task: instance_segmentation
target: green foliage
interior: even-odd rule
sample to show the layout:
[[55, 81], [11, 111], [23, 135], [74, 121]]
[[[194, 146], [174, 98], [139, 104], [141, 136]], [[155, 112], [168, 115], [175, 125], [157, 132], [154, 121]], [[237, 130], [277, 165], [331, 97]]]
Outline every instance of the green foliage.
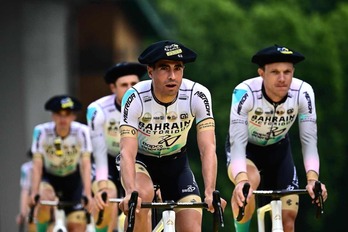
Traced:
[[[337, 1], [305, 1], [293, 0], [279, 1], [271, 0], [265, 1], [241, 0], [237, 1], [223, 0], [216, 1], [210, 0], [170, 1], [158, 0], [152, 2], [172, 32], [172, 39], [179, 41], [196, 51], [198, 55], [197, 62], [186, 65], [185, 76], [208, 87], [212, 93], [214, 116], [216, 120], [216, 133], [219, 168], [217, 187], [228, 203], [234, 186], [228, 179], [226, 172], [224, 145], [229, 123], [229, 118], [232, 90], [240, 81], [257, 75], [257, 66], [250, 62], [251, 57], [258, 49], [275, 44], [280, 44], [301, 52], [306, 56], [306, 60], [296, 66], [295, 76], [306, 81], [312, 85], [316, 94], [316, 105], [318, 117], [318, 145], [321, 161], [320, 177], [329, 190], [329, 199], [326, 205], [325, 214], [321, 220], [315, 220], [313, 207], [307, 197], [301, 197], [301, 206], [297, 223], [297, 231], [324, 231], [328, 230], [339, 231], [340, 223], [344, 221], [343, 216], [337, 213], [345, 210], [342, 200], [346, 201], [343, 195], [348, 187], [339, 183], [346, 182], [344, 176], [344, 166], [347, 162], [346, 154], [345, 133], [347, 129], [345, 103], [345, 91], [347, 84], [344, 74], [348, 72], [348, 66], [345, 62], [348, 58], [348, 5]], [[290, 131], [290, 136], [292, 140], [294, 157], [300, 179], [301, 187], [305, 187], [305, 177], [297, 126]], [[203, 184], [201, 174], [199, 155], [196, 145], [196, 136], [190, 133], [190, 159], [202, 192]], [[230, 231], [233, 226], [232, 213], [229, 205], [225, 213], [226, 228], [220, 231]], [[204, 213], [204, 220], [206, 231], [210, 231], [211, 215]], [[342, 188], [341, 193], [335, 186]]]

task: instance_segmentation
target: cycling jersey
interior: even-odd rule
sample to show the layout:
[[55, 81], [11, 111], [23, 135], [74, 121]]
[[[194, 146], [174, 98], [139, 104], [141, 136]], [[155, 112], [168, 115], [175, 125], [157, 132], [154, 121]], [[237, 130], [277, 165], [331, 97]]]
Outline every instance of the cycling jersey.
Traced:
[[63, 138], [57, 135], [55, 131], [55, 122], [49, 122], [38, 125], [34, 128], [32, 150], [34, 157], [41, 156], [43, 159], [43, 164], [46, 172], [53, 175], [60, 176], [66, 176], [77, 171], [78, 166], [80, 159], [83, 155], [90, 155], [92, 152], [92, 148], [89, 131], [87, 126], [78, 122], [73, 122], [71, 123], [69, 135]]
[[315, 102], [314, 93], [312, 87], [307, 83], [294, 77], [293, 79], [288, 94], [282, 101], [277, 103], [273, 102], [267, 97], [263, 88], [263, 81], [262, 77], [255, 77], [247, 80], [239, 84], [233, 91], [230, 119], [230, 126], [229, 130], [231, 149], [228, 157], [228, 163], [232, 164], [233, 177], [242, 172], [246, 172], [246, 146], [248, 142], [258, 146], [266, 146], [275, 144], [284, 139], [286, 135], [298, 116], [299, 129], [305, 168], [307, 171], [312, 170], [319, 173], [319, 160], [317, 146], [317, 132]]
[[21, 188], [25, 190], [30, 190], [31, 186], [31, 178], [33, 162], [31, 161], [27, 161], [29, 162], [26, 162], [21, 165], [21, 169], [20, 184]]
[[183, 78], [177, 97], [173, 102], [165, 104], [160, 102], [154, 97], [151, 86], [152, 80], [148, 80], [140, 82], [128, 90], [125, 94], [122, 101], [122, 111], [121, 126], [126, 125], [130, 126], [138, 130], [138, 152], [144, 155], [156, 157], [160, 157], [172, 155], [181, 151], [186, 145], [188, 133], [195, 119], [197, 124], [204, 120], [213, 118], [210, 93], [207, 88], [196, 82]]
[[[120, 140], [120, 134], [119, 130], [121, 114], [120, 110], [120, 106], [116, 105], [115, 100], [116, 96], [113, 94], [101, 98], [93, 102], [88, 106], [87, 113], [87, 122], [90, 129], [93, 148], [93, 155], [95, 160], [96, 168], [96, 180], [104, 180], [108, 179], [108, 167], [107, 154], [113, 157], [115, 157], [119, 154], [120, 150], [119, 144]], [[113, 161], [113, 166], [115, 166], [115, 161]]]

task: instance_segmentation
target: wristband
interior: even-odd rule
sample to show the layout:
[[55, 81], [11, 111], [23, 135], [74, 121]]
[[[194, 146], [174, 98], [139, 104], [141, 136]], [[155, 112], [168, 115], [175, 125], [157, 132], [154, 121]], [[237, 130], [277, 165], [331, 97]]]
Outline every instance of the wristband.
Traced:
[[242, 181], [248, 181], [248, 176], [246, 172], [240, 172], [236, 175], [235, 180], [236, 184], [240, 183]]
[[318, 173], [312, 170], [310, 170], [306, 173], [307, 179], [307, 181], [312, 180], [317, 181], [319, 177]]

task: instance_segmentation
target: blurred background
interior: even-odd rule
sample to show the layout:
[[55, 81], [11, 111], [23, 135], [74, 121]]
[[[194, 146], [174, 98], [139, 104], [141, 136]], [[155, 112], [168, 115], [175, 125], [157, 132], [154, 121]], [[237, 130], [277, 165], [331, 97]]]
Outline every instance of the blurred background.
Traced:
[[[320, 220], [315, 218], [315, 210], [307, 196], [302, 196], [296, 231], [344, 231], [344, 211], [348, 203], [344, 194], [348, 187], [344, 172], [347, 161], [347, 108], [346, 98], [348, 63], [348, 4], [346, 0], [266, 0], [262, 1], [252, 0], [112, 0], [11, 0], [0, 7], [0, 76], [0, 105], [1, 109], [0, 132], [1, 161], [0, 166], [0, 232], [17, 230], [15, 218], [19, 210], [19, 191], [20, 165], [27, 160], [26, 153], [31, 144], [32, 132], [35, 125], [50, 120], [50, 114], [44, 111], [44, 104], [48, 98], [56, 94], [68, 93], [78, 97], [85, 107], [77, 119], [85, 124], [85, 109], [90, 102], [110, 92], [103, 79], [104, 72], [115, 63], [122, 61], [136, 61], [141, 51], [151, 43], [164, 39], [177, 40], [199, 53], [196, 62], [187, 64], [185, 71], [186, 77], [207, 86], [212, 93], [214, 114], [216, 121], [217, 152], [219, 163], [217, 186], [223, 196], [229, 203], [233, 187], [227, 176], [224, 147], [225, 138], [228, 130], [232, 90], [240, 81], [257, 75], [255, 65], [250, 62], [251, 56], [259, 49], [276, 44], [283, 45], [306, 55], [306, 60], [296, 66], [295, 76], [309, 82], [315, 90], [318, 119], [318, 144], [321, 161], [320, 180], [326, 184], [329, 194], [324, 214]], [[290, 132], [301, 188], [305, 188], [305, 176], [297, 125]], [[189, 158], [198, 181], [203, 191], [199, 157], [193, 128], [189, 141]], [[225, 212], [225, 228], [220, 231], [234, 231], [230, 204]], [[204, 212], [204, 231], [211, 231], [212, 215]], [[251, 224], [256, 232], [256, 219]]]

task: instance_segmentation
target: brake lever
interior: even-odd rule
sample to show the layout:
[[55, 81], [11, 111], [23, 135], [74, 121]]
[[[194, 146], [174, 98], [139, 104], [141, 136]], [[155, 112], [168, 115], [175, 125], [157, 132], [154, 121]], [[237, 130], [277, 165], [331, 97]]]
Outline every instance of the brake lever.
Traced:
[[[322, 194], [321, 183], [320, 181], [316, 181], [315, 184], [314, 190], [315, 196], [314, 202], [316, 205], [317, 210], [316, 211], [316, 218], [320, 218], [320, 217], [324, 212], [324, 203]], [[318, 199], [319, 203], [318, 205], [317, 201]]]
[[245, 183], [243, 187], [243, 191], [244, 199], [243, 206], [241, 207], [239, 207], [239, 213], [236, 219], [237, 221], [241, 221], [245, 214], [245, 206], [247, 205], [247, 201], [246, 201], [250, 187], [250, 184], [249, 183]]

